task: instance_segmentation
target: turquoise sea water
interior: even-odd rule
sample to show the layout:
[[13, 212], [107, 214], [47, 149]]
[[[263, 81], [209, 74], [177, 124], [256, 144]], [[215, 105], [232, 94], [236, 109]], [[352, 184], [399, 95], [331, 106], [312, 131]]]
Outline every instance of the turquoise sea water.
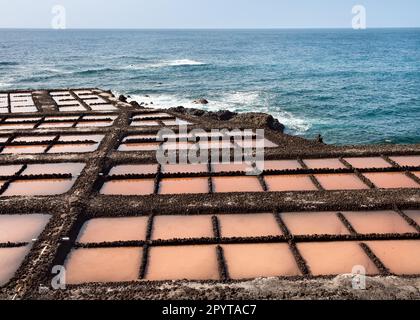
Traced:
[[372, 143], [420, 143], [420, 29], [374, 29], [362, 31], [337, 30], [68, 30], [63, 31], [41, 30], [0, 30], [0, 90], [15, 88], [99, 87], [130, 95], [138, 101], [150, 101], [166, 107], [191, 106], [194, 99], [204, 97], [210, 101], [207, 110], [228, 109], [241, 112], [256, 111], [271, 113], [287, 126], [287, 132], [311, 138], [320, 132], [328, 143], [349, 144]]

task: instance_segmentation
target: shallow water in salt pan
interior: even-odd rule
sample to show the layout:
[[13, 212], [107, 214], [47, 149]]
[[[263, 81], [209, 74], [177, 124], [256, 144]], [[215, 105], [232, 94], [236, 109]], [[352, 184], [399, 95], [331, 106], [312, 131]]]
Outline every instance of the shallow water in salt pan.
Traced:
[[281, 216], [286, 226], [292, 235], [346, 235], [351, 234], [337, 216], [335, 212], [295, 212], [293, 213], [281, 213]]
[[387, 172], [385, 173], [364, 173], [363, 175], [365, 176], [376, 185], [376, 187], [385, 189], [400, 188], [420, 188], [420, 184], [416, 183], [413, 179], [409, 178], [405, 173], [401, 172]]
[[345, 160], [349, 163], [355, 168], [359, 169], [370, 168], [388, 168], [392, 167], [392, 165], [380, 157], [362, 157], [360, 158], [345, 158]]
[[420, 274], [420, 240], [400, 240], [398, 241], [370, 241], [366, 243], [373, 252], [391, 272], [400, 275]]
[[315, 177], [319, 182], [324, 189], [329, 190], [358, 190], [369, 189], [369, 187], [365, 184], [354, 174], [316, 174]]
[[35, 196], [58, 195], [63, 194], [70, 190], [74, 183], [74, 179], [37, 179], [33, 180], [18, 180], [13, 182], [1, 196]]
[[113, 167], [110, 172], [109, 175], [119, 175], [140, 174], [156, 174], [158, 165], [156, 164], [153, 164], [149, 165], [121, 165]]
[[218, 173], [227, 172], [247, 172], [248, 170], [252, 170], [253, 168], [251, 164], [241, 163], [236, 163], [238, 164], [232, 163], [221, 163], [217, 164], [212, 164], [212, 172]]
[[265, 176], [264, 178], [268, 188], [270, 192], [295, 191], [316, 191], [318, 190], [308, 175], [279, 175], [277, 176]]
[[26, 215], [0, 215], [0, 243], [8, 243], [6, 242], [17, 243], [30, 242], [34, 239], [38, 237], [43, 230], [50, 219], [50, 215], [38, 214], [28, 214]]
[[282, 235], [282, 233], [273, 214], [269, 213], [264, 214], [234, 214], [218, 215], [221, 233], [221, 237], [255, 237], [278, 236]]
[[31, 145], [23, 146], [6, 146], [1, 153], [4, 154], [39, 154], [44, 153], [44, 152], [48, 146], [49, 145], [39, 145], [35, 146]]
[[264, 166], [260, 166], [257, 162], [257, 166], [260, 170], [264, 167], [264, 171], [275, 170], [294, 170], [301, 169], [302, 167], [297, 160], [267, 160], [263, 162]]
[[101, 194], [108, 195], [150, 195], [154, 193], [154, 179], [127, 179], [125, 180], [112, 180], [105, 183], [100, 191]]
[[369, 211], [365, 212], [361, 211], [362, 212], [342, 212], [356, 231], [357, 232], [363, 234], [371, 234], [375, 233], [379, 234], [404, 233], [416, 233], [416, 230], [412, 227], [399, 215], [393, 211]]
[[129, 241], [142, 241], [146, 240], [146, 236], [148, 217], [123, 217], [119, 218], [100, 218], [92, 219], [86, 222], [81, 229], [77, 241], [81, 243], [99, 243], [106, 242]]
[[208, 193], [209, 189], [208, 182], [208, 178], [166, 178], [161, 180], [159, 190], [159, 194], [167, 195], [174, 194], [193, 194]]
[[213, 184], [214, 192], [219, 193], [242, 192], [263, 192], [263, 189], [257, 177], [247, 177], [213, 177]]
[[177, 173], [207, 173], [208, 171], [208, 165], [206, 164], [184, 164], [186, 165], [177, 164], [171, 165], [167, 164], [162, 166], [162, 172], [164, 173], [168, 173], [172, 174]]
[[298, 243], [297, 246], [302, 256], [306, 261], [309, 268], [314, 276], [323, 275], [335, 275], [352, 273], [353, 267], [356, 266], [363, 266], [366, 270], [366, 275], [377, 275], [379, 272], [374, 264], [364, 252], [357, 242], [326, 242], [324, 243]]
[[244, 279], [262, 277], [289, 276], [296, 276], [301, 274], [287, 243], [282, 243], [280, 244], [245, 244], [223, 245], [224, 254], [229, 274], [232, 279]]
[[50, 153], [79, 153], [92, 152], [96, 150], [97, 150], [98, 145], [96, 144], [68, 144], [64, 145], [55, 145], [47, 152]]
[[72, 176], [79, 176], [85, 165], [86, 164], [80, 163], [46, 163], [44, 164], [29, 164], [25, 170], [24, 169], [23, 175], [30, 175], [51, 174], [72, 174]]
[[420, 166], [420, 156], [397, 156], [393, 157], [390, 157], [390, 158], [401, 166]]
[[338, 159], [305, 159], [304, 162], [310, 170], [311, 169], [346, 169], [346, 166]]
[[134, 281], [138, 279], [142, 254], [142, 248], [138, 247], [132, 248], [117, 248], [83, 249], [77, 249], [72, 251], [67, 258], [65, 265], [66, 271], [66, 280], [68, 284], [76, 284], [96, 282], [115, 282]]
[[183, 239], [200, 238], [213, 238], [214, 235], [211, 216], [207, 215], [202, 216], [159, 216], [155, 217], [153, 227], [152, 239], [157, 240]]
[[191, 280], [217, 280], [220, 278], [218, 269], [218, 265], [216, 251], [216, 247], [212, 245], [196, 245], [192, 246], [155, 247], [150, 249], [148, 270], [146, 276], [146, 280], [180, 280], [184, 279]]
[[118, 151], [155, 151], [159, 148], [160, 144], [159, 142], [154, 142], [152, 143], [125, 143], [120, 145], [118, 149]]
[[3, 165], [1, 166], [0, 167], [0, 176], [11, 176], [18, 172], [22, 167], [22, 165]]
[[22, 263], [25, 257], [29, 253], [30, 245], [25, 247], [11, 248], [0, 248], [0, 286], [4, 285], [9, 282]]

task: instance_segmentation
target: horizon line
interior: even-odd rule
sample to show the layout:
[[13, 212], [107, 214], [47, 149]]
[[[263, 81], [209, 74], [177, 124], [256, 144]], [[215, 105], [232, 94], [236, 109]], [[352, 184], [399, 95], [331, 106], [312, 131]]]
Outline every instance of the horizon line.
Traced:
[[[212, 27], [208, 28], [190, 27], [181, 27], [177, 28], [173, 27], [164, 27], [160, 28], [156, 27], [134, 28], [117, 27], [113, 28], [104, 27], [94, 28], [77, 27], [73, 28], [72, 27], [63, 29], [56, 29], [48, 27], [0, 27], [0, 30], [50, 30], [55, 31], [78, 30], [163, 30], [167, 31], [174, 30], [335, 30], [339, 29], [344, 30], [354, 30], [352, 27]], [[370, 29], [420, 29], [420, 26], [386, 26], [384, 27], [368, 27], [362, 30], [355, 30], [356, 31], [366, 31]]]

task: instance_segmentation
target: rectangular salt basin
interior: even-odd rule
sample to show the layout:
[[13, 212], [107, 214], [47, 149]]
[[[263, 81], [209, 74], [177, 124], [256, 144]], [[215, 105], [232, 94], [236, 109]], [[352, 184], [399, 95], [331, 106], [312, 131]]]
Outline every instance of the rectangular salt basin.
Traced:
[[18, 171], [22, 169], [23, 166], [21, 165], [1, 165], [0, 168], [0, 176], [11, 176], [15, 175]]
[[85, 135], [61, 135], [59, 141], [68, 141], [72, 142], [77, 141], [83, 141], [88, 140], [95, 141], [99, 143], [104, 137], [104, 135], [95, 134], [89, 135], [91, 134], [87, 134]]
[[25, 175], [31, 175], [52, 174], [70, 174], [74, 177], [79, 176], [85, 165], [84, 163], [74, 163], [67, 162], [63, 163], [55, 163], [33, 164], [29, 164], [22, 174]]
[[318, 191], [318, 188], [314, 184], [308, 175], [280, 175], [276, 176], [265, 176], [264, 179], [267, 185], [269, 193], [270, 192], [296, 191]]
[[260, 214], [232, 214], [218, 215], [221, 234], [221, 236], [226, 238], [241, 237], [247, 237], [245, 238], [256, 237], [282, 236], [281, 230], [273, 214], [271, 213], [262, 213]]
[[162, 120], [163, 124], [166, 126], [176, 126], [186, 125], [190, 125], [194, 124], [188, 121], [177, 118], [178, 119], [170, 120]]
[[131, 124], [131, 126], [146, 126], [144, 127], [151, 126], [160, 126], [159, 122], [155, 121], [139, 121], [133, 120]]
[[43, 214], [34, 214], [18, 215], [12, 214], [14, 215], [0, 215], [0, 243], [17, 243], [30, 242], [38, 237], [44, 229], [48, 222], [51, 216]]
[[235, 139], [235, 142], [239, 147], [244, 148], [250, 148], [254, 149], [259, 148], [275, 148], [279, 146], [267, 139], [255, 139], [257, 140], [250, 139], [244, 138], [246, 139]]
[[404, 210], [404, 213], [409, 217], [412, 219], [420, 226], [420, 210]]
[[155, 151], [159, 149], [160, 143], [158, 142], [154, 142], [152, 143], [124, 143], [119, 146], [118, 151], [126, 151], [124, 152], [131, 151]]
[[371, 241], [365, 242], [373, 252], [390, 271], [392, 273], [399, 275], [416, 275], [420, 274], [420, 240], [400, 240], [396, 241]]
[[0, 124], [0, 130], [22, 130], [33, 129], [35, 124], [34, 123], [30, 124], [25, 123], [21, 124], [12, 124], [2, 123], [4, 124]]
[[257, 167], [261, 170], [267, 171], [284, 170], [293, 170], [302, 169], [302, 167], [297, 160], [267, 160], [263, 162], [263, 165], [259, 163], [257, 163]]
[[112, 168], [109, 174], [110, 175], [122, 175], [137, 174], [142, 175], [151, 174], [155, 174], [157, 173], [158, 165], [156, 164], [147, 164], [145, 165], [119, 165]]
[[68, 153], [84, 153], [93, 152], [97, 150], [98, 146], [98, 144], [85, 144], [79, 143], [81, 144], [67, 144], [63, 145], [57, 144], [52, 147], [48, 152], [49, 154]]
[[244, 176], [238, 177], [212, 177], [214, 192], [219, 193], [224, 193], [245, 192], [264, 192], [263, 188], [258, 178], [259, 177], [251, 176], [248, 177]]
[[142, 139], [151, 140], [155, 140], [159, 137], [158, 136], [157, 134], [142, 134], [140, 135], [132, 135], [126, 136], [123, 140], [123, 142], [126, 142], [128, 140]]
[[304, 162], [309, 169], [346, 169], [346, 166], [338, 159], [305, 159]]
[[387, 211], [372, 211], [350, 212], [343, 212], [343, 214], [347, 219], [356, 231], [361, 234], [391, 234], [416, 233], [415, 228], [411, 226], [399, 215], [394, 211], [391, 210]]
[[420, 156], [398, 156], [394, 157], [391, 157], [389, 158], [398, 164], [403, 167], [406, 166], [410, 166], [408, 167], [415, 166], [420, 166]]
[[218, 173], [229, 172], [241, 172], [245, 173], [253, 170], [253, 167], [251, 163], [247, 164], [248, 163], [213, 163], [212, 166], [212, 172]]
[[37, 127], [40, 129], [51, 128], [69, 128], [73, 126], [74, 122], [55, 122], [53, 123], [43, 123]]
[[99, 283], [125, 282], [138, 280], [141, 260], [142, 260], [142, 248], [137, 247], [131, 248], [115, 248], [81, 249], [72, 250], [65, 263], [66, 273], [66, 280], [68, 284]]
[[383, 189], [406, 188], [420, 188], [420, 184], [417, 183], [412, 179], [402, 172], [388, 172], [384, 173], [364, 173], [363, 175], [369, 179], [377, 187]]
[[166, 142], [162, 144], [162, 149], [165, 150], [188, 150], [194, 147], [196, 148], [195, 144], [191, 142], [187, 142], [183, 141], [181, 142]]
[[78, 116], [48, 116], [50, 117], [46, 117], [44, 121], [75, 121], [80, 117]]
[[381, 157], [361, 157], [359, 158], [345, 158], [344, 160], [351, 164], [354, 168], [358, 169], [373, 168], [389, 168], [393, 166]]
[[101, 194], [108, 195], [150, 195], [154, 193], [154, 179], [127, 179], [125, 180], [112, 180], [105, 183], [100, 191]]
[[67, 112], [80, 111], [84, 111], [86, 110], [85, 107], [84, 107], [80, 105], [76, 106], [73, 106], [59, 107], [59, 111], [62, 112]]
[[11, 109], [12, 113], [21, 113], [34, 112], [38, 112], [37, 108], [36, 107], [32, 107], [28, 106], [30, 107], [17, 107], [16, 109], [16, 107]]
[[48, 135], [44, 136], [21, 136], [13, 139], [13, 142], [39, 142], [52, 141], [57, 136], [53, 135]]
[[106, 127], [111, 125], [112, 123], [112, 121], [93, 121], [95, 122], [90, 121], [88, 122], [79, 122], [76, 127], [78, 128], [95, 127]]
[[281, 216], [285, 224], [289, 231], [293, 235], [349, 235], [350, 233], [345, 226], [338, 217], [335, 212], [294, 212], [292, 213], [281, 213]]
[[360, 246], [358, 242], [324, 242], [322, 243], [298, 243], [297, 247], [303, 257], [307, 263], [307, 264], [313, 276], [350, 274], [355, 266], [364, 266], [367, 275], [377, 275], [379, 272], [375, 265], [366, 254]]
[[165, 173], [169, 174], [182, 173], [207, 173], [208, 171], [208, 165], [206, 164], [182, 164], [184, 165], [178, 164], [164, 164], [166, 165], [162, 165], [162, 172]]
[[82, 243], [102, 243], [107, 242], [130, 241], [145, 241], [146, 239], [147, 226], [148, 222], [148, 217], [122, 217], [120, 218], [97, 218], [87, 221], [82, 227], [77, 238], [77, 242]]
[[180, 246], [158, 247], [151, 247], [149, 255], [149, 262], [146, 277], [147, 280], [155, 281], [172, 280], [219, 280], [218, 262], [217, 260], [216, 247], [212, 245], [193, 245], [191, 246]]
[[19, 268], [30, 250], [30, 246], [23, 246], [25, 247], [9, 248], [0, 248], [0, 287], [6, 284], [12, 279], [16, 272]]
[[19, 180], [12, 182], [5, 192], [1, 196], [37, 196], [58, 195], [66, 193], [70, 190], [74, 183], [74, 179], [38, 179], [34, 180]]
[[100, 105], [92, 105], [90, 106], [93, 111], [112, 111], [117, 110], [117, 108], [110, 104], [104, 104]]
[[138, 119], [155, 118], [163, 118], [172, 117], [172, 116], [166, 113], [154, 113], [156, 114], [150, 113], [146, 113], [148, 114], [144, 114], [136, 115], [132, 118], [134, 119]]
[[359, 190], [370, 189], [367, 185], [354, 174], [316, 174], [315, 177], [321, 185], [325, 190]]
[[166, 178], [161, 180], [159, 190], [159, 194], [165, 195], [176, 194], [201, 194], [208, 193], [209, 191], [208, 178]]
[[154, 219], [152, 238], [154, 240], [188, 239], [199, 238], [213, 238], [214, 236], [212, 221], [212, 217], [208, 215], [203, 216], [199, 215], [194, 216], [188, 215], [183, 216], [156, 216]]
[[1, 153], [4, 154], [39, 154], [44, 153], [48, 145], [21, 145], [19, 146], [6, 146]]
[[297, 276], [301, 274], [295, 259], [287, 243], [281, 243], [279, 244], [245, 244], [223, 245], [224, 254], [229, 274], [232, 279], [250, 279], [264, 277], [293, 276]]
[[38, 214], [29, 214], [25, 215], [0, 215], [0, 243], [21, 243], [30, 242], [38, 237], [44, 229], [50, 219], [50, 215]]
[[200, 149], [228, 149], [233, 148], [233, 144], [229, 141], [224, 140], [220, 141], [218, 140], [214, 141], [211, 140], [207, 141], [200, 141], [198, 144]]
[[35, 123], [41, 119], [41, 117], [8, 117], [5, 122], [33, 122]]

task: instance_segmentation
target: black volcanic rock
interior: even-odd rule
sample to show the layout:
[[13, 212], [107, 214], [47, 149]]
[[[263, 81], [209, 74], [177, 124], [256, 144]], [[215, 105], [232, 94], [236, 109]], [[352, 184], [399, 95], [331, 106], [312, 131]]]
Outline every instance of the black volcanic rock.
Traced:
[[120, 101], [126, 103], [127, 101], [127, 97], [123, 96], [125, 95], [120, 95], [118, 99]]
[[139, 103], [135, 101], [131, 101], [130, 104], [131, 105], [136, 108], [144, 109], [144, 106], [142, 106], [144, 103], [139, 104]]
[[201, 98], [192, 102], [195, 104], [200, 104], [205, 105], [209, 103], [209, 101], [203, 98]]

